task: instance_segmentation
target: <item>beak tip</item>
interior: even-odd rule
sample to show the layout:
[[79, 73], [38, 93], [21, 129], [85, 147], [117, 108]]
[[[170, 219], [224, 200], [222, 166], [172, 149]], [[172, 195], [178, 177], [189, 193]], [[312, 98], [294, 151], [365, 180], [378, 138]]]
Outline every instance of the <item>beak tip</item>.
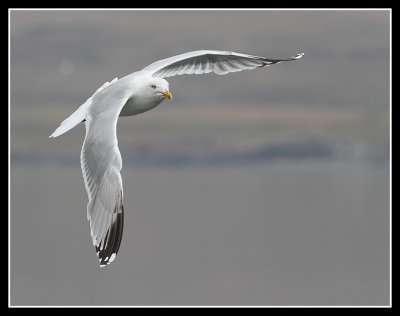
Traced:
[[166, 91], [161, 94], [164, 95], [166, 98], [171, 99], [172, 99], [172, 95], [167, 89]]

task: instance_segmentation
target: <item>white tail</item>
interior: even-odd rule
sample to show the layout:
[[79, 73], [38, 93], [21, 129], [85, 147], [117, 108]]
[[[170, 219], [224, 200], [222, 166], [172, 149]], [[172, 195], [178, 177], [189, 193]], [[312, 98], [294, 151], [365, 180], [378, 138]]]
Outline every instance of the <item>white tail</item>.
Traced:
[[64, 133], [68, 131], [77, 125], [81, 122], [87, 117], [90, 105], [91, 105], [93, 97], [100, 91], [104, 89], [106, 87], [118, 80], [118, 78], [114, 78], [111, 82], [106, 82], [82, 105], [73, 113], [61, 123], [59, 127], [54, 131], [52, 135], [49, 136], [49, 138], [53, 138], [63, 134]]
[[87, 101], [82, 105], [72, 114], [60, 124], [60, 126], [48, 137], [52, 138], [56, 137], [68, 131], [84, 120], [86, 118], [88, 111], [89, 104], [91, 104], [91, 99]]

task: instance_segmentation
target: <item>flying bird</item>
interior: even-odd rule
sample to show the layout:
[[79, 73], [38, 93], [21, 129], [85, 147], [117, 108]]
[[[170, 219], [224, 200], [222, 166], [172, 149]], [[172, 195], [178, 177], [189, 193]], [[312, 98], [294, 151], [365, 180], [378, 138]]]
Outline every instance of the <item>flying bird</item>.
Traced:
[[63, 121], [49, 138], [54, 138], [70, 130], [81, 122], [85, 123], [86, 133], [81, 152], [80, 159], [84, 182], [88, 197], [87, 212], [87, 218], [90, 223], [90, 230], [93, 244], [96, 250], [101, 268], [113, 262], [119, 250], [122, 238], [124, 221], [123, 186], [120, 171], [122, 167], [122, 161], [119, 149], [116, 132], [117, 121], [119, 116], [133, 116], [151, 110], [167, 98], [173, 99], [169, 89], [169, 83], [163, 78], [186, 74], [201, 74], [213, 72], [219, 75], [250, 69], [260, 68], [285, 61], [293, 61], [301, 58], [304, 54], [298, 54], [292, 57], [284, 59], [272, 59], [227, 51], [199, 50], [178, 55], [157, 61], [139, 71], [130, 74], [120, 79], [116, 78], [109, 82], [104, 83], [90, 98], [73, 113]]

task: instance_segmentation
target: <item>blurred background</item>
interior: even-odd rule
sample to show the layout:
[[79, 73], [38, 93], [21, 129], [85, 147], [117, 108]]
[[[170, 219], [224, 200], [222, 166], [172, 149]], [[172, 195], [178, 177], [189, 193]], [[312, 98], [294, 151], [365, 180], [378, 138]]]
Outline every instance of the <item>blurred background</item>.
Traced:
[[[218, 11], [45, 11], [11, 10], [10, 15], [10, 277], [11, 305], [352, 305], [389, 305], [389, 293], [390, 21], [390, 10]], [[219, 76], [215, 74], [168, 77], [174, 99], [165, 101], [153, 110], [138, 116], [120, 118], [118, 125], [118, 139], [123, 162], [122, 178], [124, 183], [125, 229], [120, 251], [113, 264], [103, 269], [99, 268], [86, 217], [87, 197], [80, 168], [79, 155], [85, 132], [83, 123], [55, 140], [47, 138], [61, 122], [83, 103], [105, 82], [141, 69], [157, 60], [198, 49], [226, 50], [272, 58], [286, 58], [304, 51], [303, 59], [254, 70]]]

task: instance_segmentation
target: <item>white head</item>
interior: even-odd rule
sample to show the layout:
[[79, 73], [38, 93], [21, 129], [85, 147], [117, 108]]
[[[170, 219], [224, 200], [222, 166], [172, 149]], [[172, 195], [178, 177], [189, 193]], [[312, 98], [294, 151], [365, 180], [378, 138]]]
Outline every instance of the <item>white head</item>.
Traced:
[[172, 95], [169, 91], [169, 84], [165, 79], [161, 78], [151, 78], [145, 81], [144, 81], [142, 86], [140, 90], [142, 96], [146, 96], [152, 99], [154, 99], [154, 98], [160, 102], [166, 98], [171, 99], [172, 99]]

